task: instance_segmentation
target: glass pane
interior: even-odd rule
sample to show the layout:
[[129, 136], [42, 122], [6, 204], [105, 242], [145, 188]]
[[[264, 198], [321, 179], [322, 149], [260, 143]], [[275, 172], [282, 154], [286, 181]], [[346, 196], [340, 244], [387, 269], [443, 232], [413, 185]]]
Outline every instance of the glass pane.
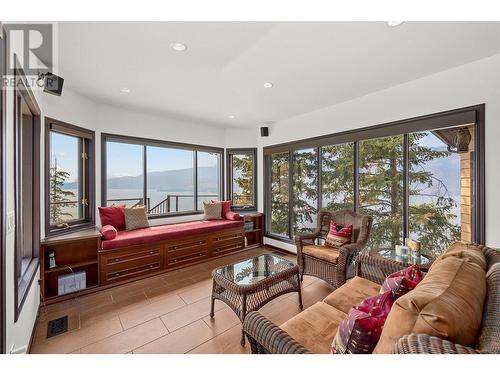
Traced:
[[402, 216], [403, 208], [403, 135], [373, 139], [359, 142], [359, 211], [373, 216], [373, 225], [368, 247], [388, 247], [393, 248], [397, 244], [401, 244], [403, 239], [403, 220]]
[[232, 197], [231, 197], [233, 206], [243, 207], [246, 206], [253, 206], [255, 205], [253, 193], [254, 193], [254, 165], [253, 154], [233, 154], [231, 158], [232, 162]]
[[52, 131], [50, 134], [50, 158], [49, 181], [50, 211], [50, 225], [57, 226], [79, 219], [84, 219], [83, 215], [84, 211], [81, 202], [83, 192], [80, 177], [81, 159], [80, 155], [81, 151], [81, 139]]
[[[455, 128], [426, 132], [414, 133], [409, 135], [410, 152], [410, 193], [409, 200], [410, 204], [409, 237], [420, 241], [422, 245], [422, 252], [434, 255], [440, 255], [453, 242], [462, 239], [466, 241], [472, 241], [471, 228], [471, 205], [473, 201], [471, 188], [472, 184], [471, 178], [473, 175], [471, 157], [473, 142], [469, 142], [469, 150], [462, 153], [453, 153], [448, 151], [448, 145], [452, 145], [459, 129]], [[469, 127], [469, 134], [473, 135], [473, 128]]]
[[143, 145], [130, 144], [117, 142], [107, 142], [106, 154], [107, 200], [107, 206], [118, 205], [124, 205], [131, 207], [140, 204], [144, 204], [144, 199], [143, 150]]
[[221, 156], [219, 153], [197, 152], [197, 167], [198, 189], [198, 209], [203, 211], [203, 202], [208, 202], [213, 199], [221, 199], [221, 169], [220, 164]]
[[193, 168], [194, 152], [187, 150], [147, 146], [147, 197], [149, 208], [149, 214], [158, 215], [174, 212], [194, 210], [194, 172]]
[[263, 280], [271, 276], [278, 274], [295, 266], [294, 263], [277, 256], [270, 254], [265, 254], [233, 264], [232, 264], [221, 267], [215, 270], [216, 273], [233, 283], [240, 285], [251, 285]]
[[348, 143], [345, 144], [325, 146], [321, 147], [322, 153], [321, 171], [322, 175], [322, 207], [333, 211], [345, 209], [353, 209], [354, 205], [354, 143]]
[[271, 222], [270, 231], [274, 234], [283, 236], [287, 236], [289, 231], [289, 218], [288, 214], [289, 192], [289, 156], [288, 152], [271, 155]]
[[293, 228], [294, 234], [305, 232], [311, 232], [311, 229], [316, 228], [317, 211], [318, 201], [318, 184], [317, 161], [317, 149], [311, 147], [310, 149], [298, 150], [293, 152]]

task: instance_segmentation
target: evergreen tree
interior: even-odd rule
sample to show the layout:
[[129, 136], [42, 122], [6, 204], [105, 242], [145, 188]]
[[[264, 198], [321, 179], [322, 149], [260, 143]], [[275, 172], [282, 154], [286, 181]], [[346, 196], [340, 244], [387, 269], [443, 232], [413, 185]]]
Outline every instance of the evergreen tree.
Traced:
[[58, 169], [57, 160], [56, 158], [53, 165], [50, 168], [49, 188], [50, 202], [50, 223], [57, 225], [61, 225], [65, 220], [65, 218], [71, 218], [74, 216], [65, 209], [70, 208], [75, 208], [76, 204], [72, 203], [68, 203], [68, 201], [75, 197], [75, 193], [68, 190], [64, 190], [64, 184], [70, 176], [70, 174], [62, 169]]
[[[234, 177], [233, 175], [233, 204], [239, 206], [249, 206], [253, 204], [253, 160], [251, 155], [238, 156], [234, 155], [232, 159], [233, 170], [238, 171]], [[237, 185], [239, 192], [234, 189], [234, 184]]]

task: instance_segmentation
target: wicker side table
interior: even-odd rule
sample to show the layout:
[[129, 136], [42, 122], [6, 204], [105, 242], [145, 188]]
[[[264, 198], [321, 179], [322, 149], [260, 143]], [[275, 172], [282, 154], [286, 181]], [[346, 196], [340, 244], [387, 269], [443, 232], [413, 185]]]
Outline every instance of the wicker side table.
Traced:
[[[280, 257], [270, 254], [266, 254], [218, 268], [212, 272], [213, 280], [213, 286], [211, 300], [211, 309], [210, 316], [214, 318], [214, 307], [215, 299], [219, 299], [228, 305], [236, 314], [242, 323], [249, 312], [258, 310], [273, 299], [290, 292], [298, 292], [300, 309], [302, 309], [302, 301], [300, 279], [298, 266], [291, 262]], [[245, 346], [245, 337], [242, 329], [241, 345]]]

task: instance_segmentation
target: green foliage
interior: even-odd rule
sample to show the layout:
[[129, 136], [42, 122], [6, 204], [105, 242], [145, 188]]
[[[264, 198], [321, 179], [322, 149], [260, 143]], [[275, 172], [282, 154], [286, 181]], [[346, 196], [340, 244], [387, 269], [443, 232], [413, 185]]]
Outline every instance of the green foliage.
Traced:
[[67, 202], [76, 196], [73, 192], [63, 189], [65, 181], [70, 177], [69, 173], [57, 167], [57, 160], [54, 166], [50, 168], [49, 188], [50, 202], [50, 222], [54, 225], [60, 225], [73, 217], [66, 209], [76, 207], [76, 204]]
[[253, 158], [249, 155], [233, 155], [232, 159], [233, 169], [233, 195], [232, 200], [234, 205], [242, 207], [245, 206], [250, 206], [254, 205], [254, 199], [253, 194], [254, 190], [253, 185]]

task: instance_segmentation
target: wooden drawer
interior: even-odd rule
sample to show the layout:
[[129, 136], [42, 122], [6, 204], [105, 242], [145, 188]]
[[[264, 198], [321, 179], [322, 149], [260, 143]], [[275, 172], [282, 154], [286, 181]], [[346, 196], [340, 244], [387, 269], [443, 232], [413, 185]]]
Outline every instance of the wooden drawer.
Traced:
[[227, 254], [244, 249], [244, 240], [239, 238], [239, 242], [234, 242], [230, 243], [222, 244], [212, 249], [211, 254], [211, 256], [218, 256]]
[[167, 263], [167, 268], [175, 268], [180, 266], [185, 265], [202, 260], [208, 258], [208, 252], [205, 248], [204, 250], [183, 252], [179, 254], [171, 253], [167, 254], [166, 265]]
[[176, 241], [172, 243], [166, 245], [166, 251], [168, 258], [172, 254], [173, 256], [177, 256], [183, 254], [187, 254], [195, 252], [205, 251], [208, 244], [207, 238], [199, 239], [188, 239]]
[[110, 283], [125, 280], [136, 277], [148, 274], [157, 271], [161, 269], [161, 261], [157, 261], [152, 263], [133, 266], [127, 268], [122, 270], [109, 270], [105, 273], [103, 283]]
[[242, 231], [234, 231], [236, 232], [232, 232], [218, 235], [214, 237], [212, 241], [213, 242], [213, 246], [217, 247], [226, 245], [239, 243], [245, 240], [243, 240], [244, 236], [244, 232]]
[[131, 262], [143, 262], [144, 264], [149, 263], [153, 260], [157, 261], [161, 259], [161, 254], [160, 247], [156, 247], [150, 249], [121, 251], [118, 253], [102, 255], [103, 260], [102, 264], [107, 267], [116, 266], [125, 266]]

